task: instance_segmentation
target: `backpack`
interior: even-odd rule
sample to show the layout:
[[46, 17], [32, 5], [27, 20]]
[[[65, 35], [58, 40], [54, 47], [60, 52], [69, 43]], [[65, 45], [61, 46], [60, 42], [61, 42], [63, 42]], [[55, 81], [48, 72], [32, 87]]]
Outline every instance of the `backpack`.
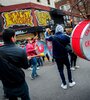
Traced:
[[67, 53], [71, 53], [72, 51], [72, 49], [70, 43], [67, 44], [67, 45], [62, 42], [58, 37], [53, 37], [53, 39], [57, 41], [58, 44], [62, 45], [63, 49], [64, 47], [65, 49], [67, 52]]

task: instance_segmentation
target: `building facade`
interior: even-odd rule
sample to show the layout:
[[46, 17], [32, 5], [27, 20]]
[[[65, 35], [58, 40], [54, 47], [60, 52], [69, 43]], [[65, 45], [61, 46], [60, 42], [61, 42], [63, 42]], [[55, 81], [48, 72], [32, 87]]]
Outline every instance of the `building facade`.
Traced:
[[73, 27], [79, 23], [82, 19], [81, 15], [79, 11], [73, 8], [74, 3], [75, 5], [75, 0], [59, 0], [55, 2], [55, 7], [58, 9], [63, 10], [66, 15], [65, 17], [64, 15], [64, 23], [66, 27]]
[[5, 6], [14, 5], [24, 3], [31, 3], [29, 2], [42, 5], [46, 6], [55, 7], [55, 5], [54, 0], [8, 0], [10, 1], [6, 0], [0, 0], [0, 3]]
[[[18, 1], [20, 0], [15, 0], [15, 2], [11, 2], [11, 4], [8, 4], [8, 3], [8, 1], [6, 5], [6, 2], [4, 2], [8, 0], [1, 0], [0, 2], [2, 6], [0, 8], [0, 30], [1, 28], [0, 32], [2, 32], [3, 29], [10, 28], [14, 29], [16, 31], [16, 35], [24, 35], [26, 36], [26, 33], [28, 38], [28, 34], [33, 33], [34, 35], [38, 34], [40, 38], [40, 34], [42, 34], [45, 30], [46, 27], [51, 27], [53, 29], [54, 24], [60, 23], [64, 23], [63, 14], [63, 12], [54, 8], [54, 6], [53, 4], [55, 2], [52, 3], [52, 0], [51, 1], [47, 0], [37, 0], [38, 2], [35, 1], [35, 0], [31, 0], [35, 2], [33, 4], [31, 1], [27, 3], [24, 3], [24, 2], [24, 0], [22, 0], [23, 2], [23, 3], [21, 3]], [[45, 1], [48, 1], [46, 6]], [[17, 5], [16, 1], [19, 3]], [[40, 3], [40, 1], [41, 1], [43, 2]], [[49, 1], [49, 5], [48, 3]], [[8, 6], [6, 6], [7, 4]], [[51, 5], [52, 5], [53, 5], [52, 7]], [[24, 36], [20, 36], [22, 37]], [[11, 0], [12, 1], [14, 0]], [[27, 1], [29, 0], [26, 0]], [[9, 2], [10, 3], [10, 1]]]

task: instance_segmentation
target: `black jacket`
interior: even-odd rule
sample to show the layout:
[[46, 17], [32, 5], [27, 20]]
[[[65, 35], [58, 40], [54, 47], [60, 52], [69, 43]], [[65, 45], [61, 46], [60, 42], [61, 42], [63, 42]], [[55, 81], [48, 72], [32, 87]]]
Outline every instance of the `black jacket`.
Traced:
[[23, 67], [23, 69], [27, 69], [29, 67], [27, 57], [25, 50], [19, 47], [15, 46], [15, 44], [13, 43], [9, 43], [7, 44], [6, 44], [0, 47], [0, 77], [4, 86], [7, 87], [16, 87], [20, 85], [18, 84], [21, 84], [25, 82], [25, 75], [22, 69]]
[[[50, 35], [50, 36], [48, 36], [48, 33], [45, 33], [45, 38], [46, 38], [46, 40], [52, 41], [52, 45], [53, 45], [53, 56], [54, 58], [63, 58], [65, 57], [68, 56], [68, 53], [65, 47], [70, 43], [70, 37], [61, 32], [55, 33], [55, 35]], [[61, 42], [58, 41], [60, 40]], [[61, 42], [63, 42], [61, 43]]]

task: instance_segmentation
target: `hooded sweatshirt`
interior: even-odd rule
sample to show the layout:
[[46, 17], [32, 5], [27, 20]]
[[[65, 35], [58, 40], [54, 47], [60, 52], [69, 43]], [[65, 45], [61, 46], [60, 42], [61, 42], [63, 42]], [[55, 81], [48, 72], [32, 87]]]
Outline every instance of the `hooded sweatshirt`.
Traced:
[[[65, 57], [68, 56], [68, 53], [65, 47], [67, 45], [70, 43], [70, 37], [64, 34], [64, 28], [61, 25], [57, 25], [55, 29], [55, 35], [48, 35], [48, 33], [46, 31], [44, 35], [45, 35], [45, 38], [46, 40], [52, 41], [52, 46], [53, 46], [53, 56], [54, 58], [63, 58]], [[61, 40], [59, 41], [59, 40]], [[61, 41], [61, 42], [60, 42]]]

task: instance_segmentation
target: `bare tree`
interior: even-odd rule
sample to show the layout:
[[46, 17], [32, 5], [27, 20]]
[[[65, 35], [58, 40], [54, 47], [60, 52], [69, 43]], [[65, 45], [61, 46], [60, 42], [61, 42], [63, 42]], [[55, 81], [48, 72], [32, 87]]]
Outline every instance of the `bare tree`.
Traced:
[[90, 0], [73, 0], [73, 4], [71, 6], [71, 12], [73, 12], [73, 10], [77, 10], [81, 15], [84, 19], [90, 19]]

